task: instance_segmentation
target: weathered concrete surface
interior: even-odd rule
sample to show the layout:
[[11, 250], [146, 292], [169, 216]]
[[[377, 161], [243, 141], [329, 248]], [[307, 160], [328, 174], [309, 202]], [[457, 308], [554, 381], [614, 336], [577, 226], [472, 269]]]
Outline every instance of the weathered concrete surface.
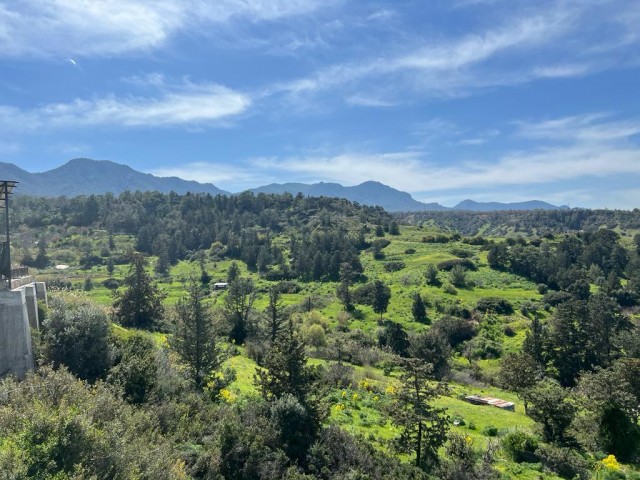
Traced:
[[22, 380], [28, 371], [32, 370], [34, 366], [26, 296], [24, 289], [10, 291], [0, 291], [0, 376], [13, 375]]
[[40, 329], [39, 322], [37, 303], [36, 288], [34, 283], [19, 287], [25, 291], [26, 302], [29, 324], [31, 328], [36, 329]]
[[48, 302], [46, 286], [45, 282], [34, 282], [36, 289], [37, 300], [45, 302], [43, 303], [48, 306]]

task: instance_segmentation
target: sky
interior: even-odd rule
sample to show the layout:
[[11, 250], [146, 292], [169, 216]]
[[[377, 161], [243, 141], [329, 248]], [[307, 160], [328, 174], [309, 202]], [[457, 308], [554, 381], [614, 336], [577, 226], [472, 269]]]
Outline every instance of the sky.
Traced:
[[621, 0], [0, 0], [0, 159], [34, 173], [51, 169], [78, 157], [115, 161], [145, 172], [208, 182], [232, 193], [271, 183], [326, 181], [352, 186], [373, 179], [412, 194], [418, 200], [452, 206], [464, 199], [511, 202], [535, 199], [578, 207], [632, 209], [640, 205], [640, 0]]

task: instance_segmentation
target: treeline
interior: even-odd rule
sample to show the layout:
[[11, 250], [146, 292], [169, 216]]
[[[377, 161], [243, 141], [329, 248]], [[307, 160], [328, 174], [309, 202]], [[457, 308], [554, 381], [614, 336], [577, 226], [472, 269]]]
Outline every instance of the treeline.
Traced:
[[[558, 240], [536, 240], [529, 242], [522, 240], [497, 243], [490, 247], [487, 257], [489, 266], [494, 269], [508, 271], [525, 277], [539, 284], [539, 293], [545, 293], [548, 288], [567, 292], [585, 300], [589, 295], [591, 284], [595, 284], [604, 292], [616, 298], [622, 306], [636, 305], [640, 299], [640, 236], [634, 237], [635, 249], [629, 250], [620, 244], [620, 235], [612, 230], [601, 229], [594, 232], [586, 232], [566, 236]], [[550, 293], [546, 295], [549, 304], [554, 305], [563, 299], [562, 295]], [[626, 280], [624, 286], [621, 280]]]
[[632, 230], [640, 229], [640, 209], [635, 209], [631, 211], [616, 210], [563, 209], [561, 210], [502, 211], [479, 212], [459, 211], [435, 211], [400, 213], [394, 215], [399, 221], [417, 225], [428, 224], [443, 230], [455, 232], [468, 236], [474, 236], [479, 234], [494, 236], [505, 236], [514, 233], [518, 234], [543, 236], [549, 234], [585, 231], [595, 231], [603, 227], [610, 229]]
[[[14, 199], [13, 222], [16, 229], [23, 227], [42, 232], [55, 228], [65, 229], [87, 227], [105, 229], [111, 234], [128, 234], [136, 237], [136, 251], [158, 257], [159, 272], [167, 271], [168, 266], [201, 250], [209, 250], [214, 257], [243, 260], [251, 270], [257, 270], [272, 280], [297, 278], [305, 280], [337, 280], [341, 263], [348, 262], [357, 271], [363, 271], [358, 259], [360, 250], [368, 247], [363, 236], [372, 228], [389, 231], [395, 224], [387, 213], [379, 207], [360, 206], [343, 199], [294, 196], [289, 194], [275, 195], [245, 193], [234, 196], [227, 196], [162, 194], [157, 192], [126, 192], [117, 197], [111, 194], [49, 199], [19, 196]], [[109, 261], [104, 255], [85, 254], [83, 264], [87, 267]], [[289, 245], [275, 245], [273, 238], [283, 233], [290, 235]], [[42, 267], [46, 260], [46, 252], [39, 251], [40, 259], [33, 259], [33, 265]]]

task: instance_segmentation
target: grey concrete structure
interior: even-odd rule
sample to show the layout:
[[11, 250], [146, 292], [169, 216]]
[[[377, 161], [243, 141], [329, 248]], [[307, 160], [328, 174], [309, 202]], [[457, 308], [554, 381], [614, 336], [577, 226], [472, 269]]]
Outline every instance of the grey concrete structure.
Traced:
[[32, 370], [34, 366], [26, 293], [24, 289], [0, 291], [0, 378], [9, 375], [13, 375], [22, 380], [28, 371]]
[[34, 282], [36, 288], [36, 292], [37, 300], [42, 302], [47, 306], [48, 306], [48, 302], [46, 286], [45, 282]]
[[40, 326], [39, 323], [37, 302], [36, 289], [36, 285], [32, 283], [21, 287], [25, 292], [27, 310], [29, 322], [30, 327], [34, 329], [39, 329]]

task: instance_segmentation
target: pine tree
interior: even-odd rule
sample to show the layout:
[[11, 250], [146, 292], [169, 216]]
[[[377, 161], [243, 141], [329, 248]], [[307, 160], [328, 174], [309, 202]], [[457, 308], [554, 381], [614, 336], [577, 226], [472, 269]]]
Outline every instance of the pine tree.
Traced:
[[389, 287], [379, 280], [374, 281], [373, 298], [372, 307], [374, 312], [380, 314], [380, 319], [382, 319], [382, 315], [387, 311], [389, 303], [391, 296], [391, 291]]
[[276, 339], [282, 328], [285, 319], [282, 310], [283, 304], [279, 285], [275, 285], [269, 288], [269, 302], [266, 309], [267, 323], [267, 328], [272, 344], [275, 343]]
[[203, 301], [204, 297], [203, 289], [196, 280], [192, 279], [187, 289], [187, 295], [181, 298], [174, 307], [176, 321], [174, 335], [170, 337], [170, 344], [189, 368], [190, 376], [197, 389], [201, 390], [210, 372], [220, 366], [220, 351], [216, 344], [215, 333], [212, 318], [209, 310]]
[[445, 385], [439, 384], [432, 386], [429, 382], [429, 377], [431, 373], [431, 366], [417, 359], [402, 359], [403, 372], [401, 379], [402, 385], [398, 390], [392, 403], [389, 408], [389, 413], [394, 424], [400, 428], [400, 433], [393, 443], [397, 452], [408, 453], [414, 452], [416, 456], [416, 465], [420, 468], [426, 470], [438, 463], [438, 450], [445, 444], [449, 427], [449, 417], [445, 415], [446, 409], [434, 407], [432, 401], [447, 390]]
[[227, 294], [225, 298], [225, 312], [226, 318], [231, 327], [230, 338], [238, 344], [243, 344], [249, 332], [249, 318], [256, 295], [255, 287], [251, 279], [239, 277], [229, 284]]
[[422, 298], [418, 292], [416, 292], [413, 297], [412, 310], [412, 314], [415, 321], [421, 323], [427, 323], [428, 318], [427, 317], [426, 307]]
[[351, 265], [346, 262], [340, 263], [340, 283], [337, 288], [336, 295], [340, 300], [343, 305], [345, 311], [349, 311], [353, 310], [353, 306], [350, 289], [349, 289], [353, 284], [355, 273]]
[[123, 282], [126, 287], [125, 292], [116, 291], [115, 295], [116, 299], [114, 303], [114, 317], [115, 321], [126, 327], [130, 327], [142, 329], [157, 329], [164, 313], [162, 302], [165, 296], [152, 281], [151, 277], [146, 271], [146, 259], [139, 253], [133, 253], [128, 273]]

